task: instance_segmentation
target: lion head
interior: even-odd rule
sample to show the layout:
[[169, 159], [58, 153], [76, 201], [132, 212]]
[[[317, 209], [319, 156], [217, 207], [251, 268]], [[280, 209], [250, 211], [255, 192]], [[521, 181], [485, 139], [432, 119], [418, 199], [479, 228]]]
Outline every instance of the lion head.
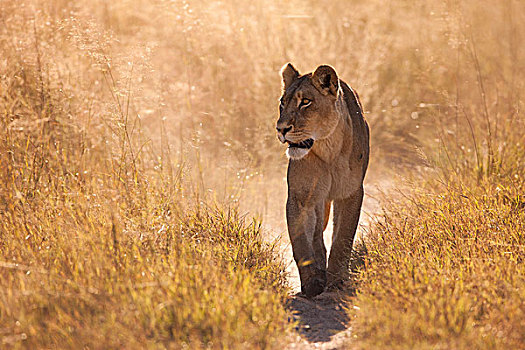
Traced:
[[276, 126], [279, 140], [283, 143], [288, 143], [287, 156], [295, 160], [303, 158], [314, 146], [316, 141], [329, 138], [336, 128], [341, 117], [336, 104], [341, 93], [339, 79], [335, 70], [327, 65], [321, 65], [312, 73], [302, 75], [288, 62], [281, 71], [283, 82], [283, 93], [280, 99], [280, 114]]

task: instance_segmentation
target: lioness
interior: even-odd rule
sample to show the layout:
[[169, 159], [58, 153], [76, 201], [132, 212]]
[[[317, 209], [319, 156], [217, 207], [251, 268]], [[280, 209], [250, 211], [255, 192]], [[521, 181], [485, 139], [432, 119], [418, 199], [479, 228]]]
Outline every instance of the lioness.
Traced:
[[[301, 75], [289, 62], [281, 71], [283, 82], [283, 92], [280, 102], [280, 114], [277, 125], [278, 138], [283, 143], [288, 143], [287, 155], [289, 159], [287, 178], [288, 186], [288, 197], [286, 207], [286, 218], [294, 256], [299, 269], [302, 292], [309, 298], [324, 292], [325, 287], [339, 287], [347, 276], [352, 245], [359, 219], [363, 196], [363, 182], [369, 159], [369, 129], [357, 94], [343, 81], [339, 79], [335, 69], [326, 65], [321, 65], [312, 73]], [[327, 265], [326, 250], [323, 240], [323, 232], [327, 225], [332, 200], [334, 204], [334, 225], [332, 245]]]

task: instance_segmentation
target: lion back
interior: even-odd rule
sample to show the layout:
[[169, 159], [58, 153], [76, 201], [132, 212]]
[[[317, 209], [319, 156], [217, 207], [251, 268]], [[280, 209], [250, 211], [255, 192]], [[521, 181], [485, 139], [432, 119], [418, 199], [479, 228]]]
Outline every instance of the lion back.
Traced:
[[348, 84], [343, 81], [340, 81], [341, 87], [343, 91], [344, 100], [348, 109], [354, 132], [353, 134], [354, 142], [353, 146], [355, 150], [362, 153], [365, 161], [363, 163], [363, 177], [368, 166], [369, 158], [369, 145], [370, 133], [368, 125], [364, 117], [362, 106], [358, 94]]

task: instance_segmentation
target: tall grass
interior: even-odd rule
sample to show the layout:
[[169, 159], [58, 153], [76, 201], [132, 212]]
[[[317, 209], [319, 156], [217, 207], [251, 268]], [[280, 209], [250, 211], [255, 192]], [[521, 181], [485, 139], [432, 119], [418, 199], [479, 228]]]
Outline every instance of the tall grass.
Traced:
[[[455, 51], [438, 69], [454, 75], [442, 91], [443, 103], [426, 107], [435, 132], [436, 146], [421, 143], [431, 169], [410, 173], [414, 190], [389, 202], [383, 215], [372, 229], [367, 241], [369, 257], [360, 277], [359, 291], [354, 311], [355, 348], [424, 349], [494, 349], [522, 348], [525, 343], [525, 310], [523, 306], [525, 283], [523, 264], [525, 257], [525, 203], [523, 199], [525, 168], [523, 105], [524, 52], [517, 43], [524, 33], [525, 8], [519, 2], [484, 2], [485, 7], [478, 7], [466, 1], [455, 3], [448, 19], [454, 30], [448, 33]], [[447, 58], [435, 50], [436, 61]]]
[[485, 170], [483, 176], [476, 160], [471, 160], [474, 167], [468, 171], [448, 169], [446, 181], [435, 175], [425, 181], [415, 180], [418, 190], [388, 204], [383, 218], [378, 221], [367, 240], [368, 255], [366, 265], [360, 276], [357, 306], [352, 313], [354, 317], [355, 341], [351, 344], [359, 348], [372, 348], [466, 349], [521, 348], [525, 342], [525, 310], [523, 306], [525, 283], [523, 264], [525, 257], [525, 202], [523, 197], [525, 169], [523, 148], [510, 144], [504, 148], [505, 152], [496, 152], [492, 159], [498, 170]]
[[[56, 2], [2, 2], [1, 48], [2, 52], [0, 88], [2, 104], [0, 146], [0, 231], [0, 333], [2, 346], [37, 348], [144, 348], [201, 348], [274, 348], [289, 327], [282, 302], [285, 293], [284, 268], [273, 245], [265, 242], [259, 222], [240, 215], [232, 201], [219, 205], [210, 197], [202, 198], [203, 184], [188, 175], [192, 156], [184, 153], [181, 145], [174, 145], [165, 121], [158, 124], [159, 138], [149, 136], [140, 113], [145, 108], [161, 108], [161, 102], [151, 105], [142, 83], [152, 69], [146, 55], [136, 47], [119, 53], [118, 39], [66, 1], [56, 8]], [[158, 109], [146, 112], [160, 116]]]

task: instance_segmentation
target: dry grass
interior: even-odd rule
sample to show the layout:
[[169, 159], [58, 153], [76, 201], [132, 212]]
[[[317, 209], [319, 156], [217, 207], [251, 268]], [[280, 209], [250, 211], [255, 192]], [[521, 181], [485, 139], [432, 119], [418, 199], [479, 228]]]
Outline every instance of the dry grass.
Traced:
[[[523, 182], [514, 181], [493, 183], [487, 182], [480, 186], [461, 184], [452, 183], [409, 196], [410, 203], [397, 204], [389, 210], [382, 222], [376, 226], [369, 240], [367, 265], [362, 274], [359, 292], [356, 302], [359, 310], [353, 312], [356, 348], [421, 349], [500, 349], [521, 348], [525, 342], [525, 310], [523, 302], [525, 295], [525, 272], [523, 262], [525, 258], [525, 204], [523, 198]], [[518, 176], [525, 175], [522, 167]]]
[[343, 78], [360, 92], [372, 131], [372, 180], [391, 176], [387, 169], [403, 168], [408, 177], [422, 176], [428, 183], [415, 180], [416, 191], [391, 203], [367, 244], [370, 253], [357, 300], [356, 346], [383, 348], [494, 346], [523, 346], [523, 317], [523, 149], [524, 53], [525, 6], [517, 0], [407, 1], [267, 1], [97, 0], [82, 2], [39, 0], [0, 0], [0, 256], [0, 334], [3, 344], [24, 347], [162, 347], [277, 348], [288, 326], [281, 302], [286, 290], [275, 247], [264, 243], [258, 222], [237, 214], [241, 207], [278, 229], [283, 226], [285, 157], [273, 131], [280, 88], [278, 69], [289, 60], [304, 72], [326, 62], [335, 66]]
[[361, 273], [356, 307], [353, 311], [354, 348], [403, 349], [501, 349], [522, 348], [525, 343], [525, 264], [525, 201], [523, 196], [525, 179], [525, 131], [523, 117], [525, 52], [516, 46], [525, 31], [525, 9], [521, 3], [485, 1], [481, 8], [465, 0], [457, 3], [446, 19], [455, 24], [456, 32], [448, 31], [455, 49], [447, 55], [431, 42], [426, 46], [439, 64], [434, 66], [439, 74], [430, 73], [431, 80], [439, 83], [440, 75], [451, 76], [450, 81], [441, 87], [442, 102], [433, 106], [425, 106], [428, 126], [434, 129], [435, 146], [421, 139], [421, 145], [431, 168], [409, 172], [411, 190], [391, 199], [367, 240], [368, 257]]
[[81, 12], [90, 10], [52, 2], [3, 2], [1, 6], [1, 66], [0, 204], [0, 326], [1, 346], [36, 348], [201, 348], [274, 348], [289, 327], [282, 303], [286, 292], [283, 269], [274, 246], [263, 241], [260, 223], [239, 215], [232, 201], [218, 206], [210, 195], [204, 198], [205, 189], [198, 179], [204, 176], [194, 162], [198, 155], [189, 155], [171, 143], [166, 121], [158, 123], [158, 137], [149, 136], [139, 111], [160, 116], [160, 112], [146, 108], [162, 108], [162, 103], [147, 100], [151, 82], [140, 84], [152, 71], [146, 52], [130, 46], [128, 52], [118, 53], [120, 42]]

